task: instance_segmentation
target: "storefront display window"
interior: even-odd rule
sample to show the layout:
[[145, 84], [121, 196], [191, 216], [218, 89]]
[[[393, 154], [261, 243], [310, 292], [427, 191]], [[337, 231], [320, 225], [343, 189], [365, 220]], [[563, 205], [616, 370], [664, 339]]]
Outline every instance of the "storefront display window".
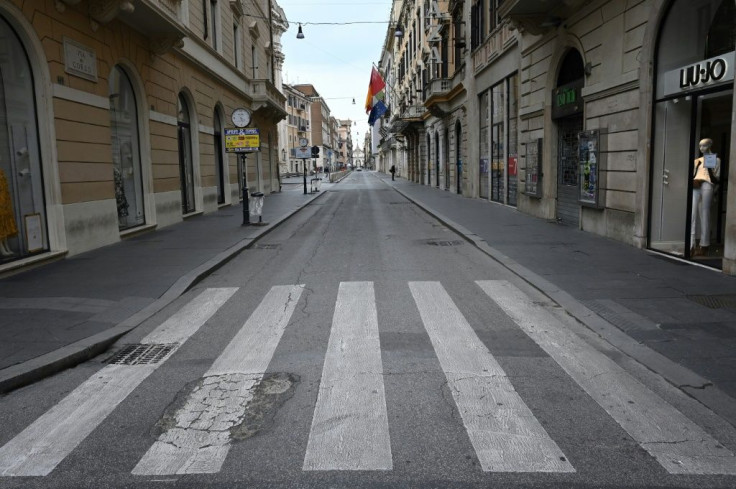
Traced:
[[508, 115], [508, 172], [507, 186], [508, 190], [507, 201], [508, 205], [517, 206], [518, 178], [518, 112], [519, 90], [518, 75], [514, 75], [508, 79], [508, 102], [509, 106]]
[[518, 142], [517, 126], [518, 100], [518, 76], [516, 74], [503, 80], [484, 93], [483, 97], [488, 98], [489, 107], [482, 110], [489, 110], [490, 116], [487, 126], [481, 126], [481, 139], [486, 135], [489, 139], [489, 147], [482, 146], [481, 153], [486, 152], [490, 155], [489, 165], [490, 177], [490, 200], [514, 206], [517, 204]]
[[489, 177], [490, 155], [489, 139], [490, 121], [490, 92], [488, 91], [481, 94], [480, 99], [480, 150], [479, 173], [479, 198], [489, 199]]
[[17, 259], [48, 249], [48, 241], [41, 165], [37, 127], [33, 76], [26, 52], [17, 35], [6, 21], [0, 16], [0, 263]]
[[721, 267], [725, 234], [727, 187], [729, 164], [733, 90], [734, 32], [736, 25], [734, 1], [712, 0], [697, 2], [674, 2], [663, 23], [658, 44], [656, 92], [652, 162], [649, 245], [653, 249], [695, 260], [717, 268]]
[[504, 126], [506, 110], [506, 84], [505, 81], [494, 86], [491, 90], [492, 97], [491, 112], [491, 160], [492, 164], [491, 169], [491, 200], [498, 202], [504, 202], [505, 184], [506, 171], [505, 164], [505, 155], [506, 151]]
[[135, 95], [129, 78], [122, 68], [115, 66], [111, 73], [109, 82], [112, 150], [113, 160], [113, 172], [119, 229], [122, 230], [141, 225], [145, 223], [142, 180], [138, 133], [138, 120]]
[[187, 103], [181, 93], [178, 98], [178, 136], [179, 154], [180, 180], [182, 199], [182, 211], [184, 215], [195, 211], [194, 196], [194, 181], [191, 132], [190, 121], [190, 115]]

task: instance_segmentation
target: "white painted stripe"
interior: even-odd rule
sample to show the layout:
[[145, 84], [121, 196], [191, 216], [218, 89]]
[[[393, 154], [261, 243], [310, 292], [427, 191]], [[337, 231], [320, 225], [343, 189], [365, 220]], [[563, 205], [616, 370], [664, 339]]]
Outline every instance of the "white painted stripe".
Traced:
[[561, 450], [550, 437], [515, 390], [505, 372], [482, 342], [439, 282], [410, 282], [409, 286], [424, 324], [446, 377], [455, 402], [483, 470], [498, 472], [576, 472]]
[[205, 375], [201, 385], [194, 390], [183, 407], [176, 414], [176, 425], [160, 436], [131, 472], [137, 475], [159, 475], [209, 473], [218, 473], [228, 454], [230, 443], [230, 429], [242, 423], [247, 406], [253, 395], [253, 390], [261, 380], [298, 302], [304, 286], [275, 286], [269, 292]]
[[176, 117], [165, 114], [151, 110], [149, 112], [149, 119], [152, 121], [158, 122], [169, 125], [174, 126], [178, 126], [178, 120]]
[[393, 466], [388, 425], [374, 288], [372, 282], [342, 282], [339, 288], [320, 386], [303, 466], [303, 470], [391, 470]]
[[[0, 476], [46, 476], [73, 450], [144, 380], [166, 360], [157, 364], [129, 366], [119, 365], [108, 365], [91, 377], [0, 449]], [[183, 343], [196, 331], [236, 292], [237, 288], [206, 289], [147, 336], [144, 342], [150, 343], [159, 338], [168, 343]]]
[[68, 86], [57, 84], [53, 84], [53, 97], [66, 100], [77, 103], [94, 107], [108, 111], [110, 110], [110, 102], [109, 98], [100, 96], [95, 94], [73, 88]]
[[478, 285], [543, 349], [635, 440], [661, 464], [670, 474], [736, 474], [736, 456], [672, 406], [637, 380], [604, 354], [596, 350], [568, 329], [555, 317], [507, 281], [477, 281]]

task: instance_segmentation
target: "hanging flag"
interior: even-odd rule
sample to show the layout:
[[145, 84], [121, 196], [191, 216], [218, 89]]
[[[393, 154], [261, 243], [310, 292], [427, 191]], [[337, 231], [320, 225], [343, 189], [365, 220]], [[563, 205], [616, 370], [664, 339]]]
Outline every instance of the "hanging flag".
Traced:
[[368, 91], [365, 105], [366, 113], [370, 114], [368, 122], [371, 125], [387, 111], [387, 108], [384, 101], [385, 99], [385, 83], [377, 69], [374, 66], [372, 69]]

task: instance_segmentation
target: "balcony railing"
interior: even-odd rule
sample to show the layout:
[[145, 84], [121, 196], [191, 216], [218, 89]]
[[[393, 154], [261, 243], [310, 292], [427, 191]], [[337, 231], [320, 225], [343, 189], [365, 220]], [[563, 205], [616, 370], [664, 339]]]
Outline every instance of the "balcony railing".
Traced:
[[439, 96], [447, 95], [451, 91], [452, 87], [452, 80], [445, 78], [439, 78], [431, 81], [425, 85], [424, 90], [424, 100], [429, 101], [432, 97]]
[[413, 105], [405, 108], [399, 115], [399, 119], [421, 119], [426, 111], [426, 108], [422, 105]]

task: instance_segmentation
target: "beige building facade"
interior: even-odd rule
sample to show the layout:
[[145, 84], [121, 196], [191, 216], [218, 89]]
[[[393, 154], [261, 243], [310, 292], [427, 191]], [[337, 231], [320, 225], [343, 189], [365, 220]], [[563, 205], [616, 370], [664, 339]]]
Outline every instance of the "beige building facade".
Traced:
[[288, 173], [293, 174], [297, 174], [304, 170], [303, 160], [297, 158], [297, 148], [301, 148], [301, 144], [306, 140], [307, 146], [311, 147], [313, 145], [311, 135], [311, 101], [309, 97], [290, 85], [284, 85], [284, 93], [287, 99], [287, 104], [286, 104], [288, 115], [286, 120], [281, 123], [287, 126], [285, 142], [288, 154]]
[[276, 123], [285, 116], [284, 98], [274, 85], [272, 2], [265, 0], [250, 2], [141, 0], [137, 2], [85, 0], [14, 0], [0, 3], [0, 177], [2, 271], [61, 256], [72, 255], [119, 241], [125, 237], [170, 225], [188, 217], [238, 203], [242, 185], [238, 158], [225, 152], [225, 129], [234, 127], [231, 116], [235, 108], [246, 108], [252, 116], [248, 126], [260, 131], [260, 147], [246, 158], [249, 189], [267, 192], [277, 190], [278, 138]]
[[[389, 87], [390, 117], [375, 124], [373, 147], [381, 171], [393, 163], [413, 181], [516, 207], [519, 211], [736, 275], [736, 198], [730, 162], [734, 155], [734, 41], [736, 37], [736, 5], [731, 0], [643, 0], [626, 2], [614, 0], [453, 0], [446, 2], [396, 0], [380, 66]], [[398, 25], [404, 37], [392, 37]], [[439, 39], [434, 56], [431, 38]], [[453, 125], [460, 133], [453, 142]]]

